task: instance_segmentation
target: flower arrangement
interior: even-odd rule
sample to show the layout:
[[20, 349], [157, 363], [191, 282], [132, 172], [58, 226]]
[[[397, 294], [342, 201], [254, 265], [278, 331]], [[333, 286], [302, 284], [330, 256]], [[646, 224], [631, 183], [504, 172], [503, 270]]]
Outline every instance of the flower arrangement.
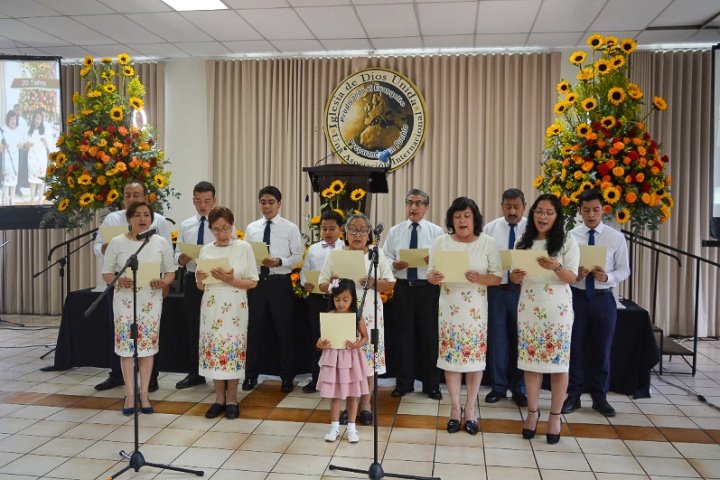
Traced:
[[[47, 120], [53, 123], [59, 122], [58, 114], [57, 95], [57, 91], [50, 89], [44, 89], [22, 88], [19, 93], [18, 102], [29, 124], [32, 119], [28, 116], [37, 111], [42, 111], [46, 112], [48, 116]], [[58, 79], [57, 62], [53, 61], [30, 61], [21, 63], [21, 70], [23, 77], [37, 79]]]
[[166, 169], [168, 163], [156, 142], [156, 132], [151, 126], [144, 124], [143, 99], [146, 90], [135, 73], [130, 57], [123, 53], [115, 60], [106, 56], [97, 64], [91, 56], [86, 57], [80, 75], [87, 80], [84, 94], [74, 92], [73, 101], [77, 115], [71, 113], [67, 119], [68, 131], [57, 140], [58, 151], [50, 155], [51, 162], [47, 169], [45, 180], [49, 187], [46, 198], [55, 202], [53, 207], [44, 217], [42, 223], [70, 229], [84, 226], [94, 218], [94, 211], [101, 208], [122, 209], [122, 194], [125, 184], [132, 179], [140, 180], [147, 187], [150, 202], [154, 204], [157, 212], [162, 213], [165, 207], [169, 207], [169, 196], [180, 197], [169, 185], [171, 172]]
[[560, 99], [554, 108], [557, 120], [547, 128], [540, 175], [534, 181], [534, 186], [543, 193], [551, 193], [559, 197], [564, 208], [568, 229], [573, 227], [581, 193], [588, 189], [600, 189], [605, 199], [604, 213], [606, 219], [613, 218], [622, 226], [631, 220], [632, 229], [636, 234], [645, 229], [656, 230], [670, 217], [674, 202], [670, 193], [671, 177], [664, 171], [669, 158], [660, 154], [660, 146], [647, 131], [645, 120], [654, 111], [665, 111], [668, 104], [660, 97], [653, 97], [651, 111], [643, 117], [641, 112], [644, 96], [639, 86], [629, 80], [626, 58], [637, 48], [633, 40], [593, 34], [586, 40], [592, 51], [592, 58], [588, 59], [585, 52], [579, 51], [572, 54], [570, 62], [579, 68], [575, 87], [564, 79], [556, 86]]
[[[366, 191], [360, 188], [353, 189], [348, 195], [348, 184], [336, 178], [329, 186], [320, 193], [324, 203], [320, 205], [321, 212], [327, 209], [333, 209], [343, 217], [343, 223], [349, 215], [364, 213], [364, 200], [366, 195]], [[307, 215], [306, 218], [310, 235], [304, 237], [308, 245], [320, 240], [320, 215], [314, 216]]]

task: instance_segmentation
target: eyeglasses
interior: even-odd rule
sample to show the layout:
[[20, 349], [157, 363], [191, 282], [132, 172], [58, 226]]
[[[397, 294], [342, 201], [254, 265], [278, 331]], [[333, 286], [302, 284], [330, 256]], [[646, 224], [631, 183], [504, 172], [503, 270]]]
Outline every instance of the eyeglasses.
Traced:
[[534, 215], [539, 216], [552, 217], [556, 215], [556, 213], [554, 210], [544, 211], [536, 210], [532, 213], [534, 213]]
[[347, 230], [348, 234], [354, 236], [361, 236], [368, 235], [369, 231], [367, 230]]
[[421, 200], [413, 202], [413, 201], [408, 200], [405, 204], [407, 207], [411, 207], [415, 206], [417, 207], [421, 207], [425, 205], [425, 202]]
[[212, 228], [211, 231], [214, 235], [216, 235], [220, 233], [224, 233], [226, 234], [232, 230], [232, 227], [226, 225], [220, 228]]

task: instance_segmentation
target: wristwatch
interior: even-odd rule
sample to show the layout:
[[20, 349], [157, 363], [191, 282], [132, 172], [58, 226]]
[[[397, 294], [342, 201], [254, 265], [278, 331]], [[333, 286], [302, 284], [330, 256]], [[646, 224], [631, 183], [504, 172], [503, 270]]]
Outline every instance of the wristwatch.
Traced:
[[563, 268], [563, 265], [561, 264], [560, 263], [558, 268], [554, 270], [555, 273], [559, 273]]
[[278, 266], [282, 266], [283, 265], [282, 260], [281, 258], [278, 258]]

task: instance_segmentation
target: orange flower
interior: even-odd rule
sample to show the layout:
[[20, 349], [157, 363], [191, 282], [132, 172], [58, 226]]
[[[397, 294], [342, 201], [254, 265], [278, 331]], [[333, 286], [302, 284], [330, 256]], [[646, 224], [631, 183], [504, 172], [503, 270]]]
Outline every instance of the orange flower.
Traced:
[[603, 207], [603, 212], [604, 214], [608, 214], [612, 212], [612, 208], [610, 205], [606, 204]]
[[624, 168], [619, 166], [612, 169], [614, 175], [618, 177], [620, 177], [624, 175]]
[[643, 182], [645, 179], [644, 173], [641, 172], [636, 175], [636, 181], [639, 182]]
[[117, 170], [123, 172], [127, 170], [127, 165], [123, 162], [117, 162], [115, 166]]
[[660, 169], [657, 167], [653, 166], [652, 168], [651, 166], [651, 172], [656, 175], [660, 173]]
[[633, 161], [632, 160], [629, 156], [625, 156], [623, 159], [623, 163], [626, 165], [631, 165], [629, 164]]
[[598, 140], [597, 143], [598, 148], [603, 149], [605, 148], [607, 144], [605, 140], [601, 139], [602, 140]]
[[614, 168], [616, 166], [616, 162], [612, 159], [611, 159], [606, 162], [606, 166], [610, 169]]
[[566, 195], [562, 195], [561, 200], [560, 198], [562, 206], [568, 206], [570, 202], [570, 200]]
[[588, 161], [583, 163], [582, 168], [583, 171], [588, 172], [592, 170], [594, 166], [594, 162]]

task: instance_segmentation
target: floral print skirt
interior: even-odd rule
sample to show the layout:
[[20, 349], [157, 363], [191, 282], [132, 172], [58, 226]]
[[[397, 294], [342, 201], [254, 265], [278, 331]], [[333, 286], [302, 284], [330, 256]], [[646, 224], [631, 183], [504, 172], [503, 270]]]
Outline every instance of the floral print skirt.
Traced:
[[[159, 340], [160, 320], [162, 312], [162, 289], [153, 289], [148, 286], [139, 288], [137, 292], [138, 357], [154, 356], [159, 350]], [[113, 301], [114, 322], [115, 330], [115, 353], [122, 357], [133, 357], [134, 345], [131, 333], [133, 321], [133, 298], [132, 289], [122, 288], [115, 291]]]
[[542, 373], [557, 373], [568, 372], [569, 368], [571, 335], [574, 316], [572, 305], [572, 293], [569, 285], [561, 284], [530, 284], [522, 286], [518, 306], [518, 368], [523, 370]]
[[201, 306], [199, 349], [199, 374], [214, 380], [224, 380], [243, 379], [245, 375], [246, 362], [248, 319], [249, 313], [246, 290], [213, 285], [206, 286]]
[[487, 316], [488, 308], [486, 287], [467, 283], [442, 283], [439, 304], [439, 349], [437, 367], [447, 371], [458, 372], [474, 372], [483, 371], [486, 366], [487, 342]]
[[[369, 376], [373, 375], [374, 371], [374, 366], [373, 357], [374, 349], [371, 341], [372, 337], [371, 329], [375, 327], [374, 317], [375, 313], [375, 302], [374, 304], [375, 293], [373, 289], [369, 289], [362, 310], [362, 314], [370, 340], [364, 345], [361, 349], [367, 361], [368, 366]], [[386, 365], [384, 335], [384, 319], [383, 306], [378, 294], [377, 316], [378, 339], [377, 362], [378, 375], [386, 374]], [[356, 292], [358, 297], [358, 304], [362, 300], [362, 288], [356, 288]]]

